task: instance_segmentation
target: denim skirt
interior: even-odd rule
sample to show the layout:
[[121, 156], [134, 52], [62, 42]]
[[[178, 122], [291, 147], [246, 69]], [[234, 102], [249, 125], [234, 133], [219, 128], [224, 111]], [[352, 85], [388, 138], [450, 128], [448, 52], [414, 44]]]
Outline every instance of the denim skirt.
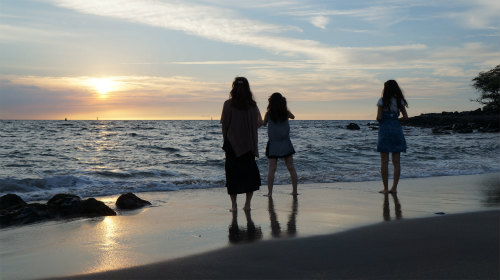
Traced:
[[407, 146], [406, 142], [401, 125], [398, 119], [398, 114], [393, 112], [382, 112], [382, 119], [379, 126], [377, 148], [377, 152], [392, 153], [402, 152], [406, 152]]

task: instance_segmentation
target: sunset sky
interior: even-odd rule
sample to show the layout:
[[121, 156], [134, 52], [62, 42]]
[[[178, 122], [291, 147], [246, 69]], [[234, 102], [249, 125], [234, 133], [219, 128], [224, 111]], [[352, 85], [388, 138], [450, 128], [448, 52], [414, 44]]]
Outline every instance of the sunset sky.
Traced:
[[408, 110], [411, 117], [420, 113], [477, 109], [480, 105], [469, 100], [478, 96], [470, 82], [479, 72], [491, 69], [500, 63], [500, 1], [496, 0], [390, 0], [336, 1], [322, 0], [280, 1], [188, 0], [182, 1], [150, 0], [0, 0], [0, 119], [177, 119], [219, 119], [223, 103], [228, 97], [235, 76], [247, 76], [261, 112], [265, 111], [269, 94], [279, 91], [287, 97], [291, 111], [300, 119], [375, 119], [376, 103], [386, 79], [396, 79], [404, 91], [410, 106]]

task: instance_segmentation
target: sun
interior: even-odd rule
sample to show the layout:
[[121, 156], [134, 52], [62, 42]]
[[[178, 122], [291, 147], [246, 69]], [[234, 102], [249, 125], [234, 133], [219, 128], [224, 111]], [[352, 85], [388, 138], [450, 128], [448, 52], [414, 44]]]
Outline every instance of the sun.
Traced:
[[105, 97], [108, 93], [117, 89], [117, 83], [111, 79], [109, 78], [95, 78], [90, 80], [90, 85], [101, 97]]

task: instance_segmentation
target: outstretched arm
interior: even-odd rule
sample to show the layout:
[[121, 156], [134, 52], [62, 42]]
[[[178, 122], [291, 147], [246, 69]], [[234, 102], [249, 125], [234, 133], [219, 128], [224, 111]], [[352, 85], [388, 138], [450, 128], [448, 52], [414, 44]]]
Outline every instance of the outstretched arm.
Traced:
[[264, 123], [262, 119], [262, 117], [259, 109], [258, 108], [257, 106], [257, 128], [260, 128]]
[[288, 118], [293, 119], [295, 119], [294, 113], [293, 115], [289, 110], [288, 112]]

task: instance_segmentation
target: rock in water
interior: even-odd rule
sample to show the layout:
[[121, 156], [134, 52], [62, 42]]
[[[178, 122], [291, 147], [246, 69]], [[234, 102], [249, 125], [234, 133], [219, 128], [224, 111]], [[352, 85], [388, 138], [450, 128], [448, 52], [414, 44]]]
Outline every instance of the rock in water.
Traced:
[[63, 217], [73, 217], [80, 216], [82, 211], [82, 202], [80, 197], [75, 195], [69, 194], [57, 194], [47, 202], [47, 206], [54, 211], [59, 215]]
[[92, 198], [81, 200], [79, 196], [68, 194], [58, 194], [53, 197], [45, 204], [34, 203], [26, 204], [21, 198], [16, 195], [7, 195], [0, 197], [0, 228], [15, 225], [21, 225], [48, 220], [60, 218], [94, 217], [103, 216], [115, 216], [117, 213], [102, 202]]
[[5, 195], [0, 197], [0, 210], [9, 209], [7, 208], [14, 207], [23, 206], [27, 204], [22, 198], [15, 194], [7, 194]]
[[123, 194], [118, 198], [116, 202], [116, 206], [120, 209], [124, 209], [129, 210], [140, 208], [151, 204], [150, 202], [145, 200], [141, 199], [134, 194], [132, 193], [126, 193], [128, 194]]
[[356, 123], [351, 123], [345, 127], [350, 130], [360, 130], [359, 124], [358, 126]]
[[13, 225], [22, 225], [41, 221], [55, 218], [54, 214], [50, 210], [45, 204], [34, 203], [11, 207], [9, 209], [1, 210], [0, 213], [0, 227], [5, 227]]
[[99, 201], [94, 198], [90, 198], [85, 200], [81, 202], [81, 208], [82, 210], [81, 215], [87, 217], [109, 216], [116, 216], [116, 212], [114, 211], [106, 205], [101, 201]]

